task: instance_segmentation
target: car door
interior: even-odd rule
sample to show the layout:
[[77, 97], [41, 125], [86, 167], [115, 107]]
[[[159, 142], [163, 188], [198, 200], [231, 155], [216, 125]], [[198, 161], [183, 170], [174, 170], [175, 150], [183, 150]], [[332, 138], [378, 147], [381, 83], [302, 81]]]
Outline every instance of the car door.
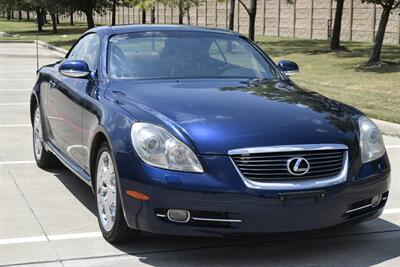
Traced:
[[[54, 132], [54, 136], [58, 149], [70, 159], [83, 168], [84, 164], [83, 154], [87, 148], [82, 144], [83, 135], [86, 134], [83, 125], [83, 110], [85, 102], [85, 95], [94, 85], [92, 80], [87, 78], [74, 78], [65, 76], [57, 71], [49, 82], [50, 86], [48, 100], [49, 110], [51, 110], [50, 123]], [[92, 33], [81, 38], [71, 51], [66, 60], [84, 60], [88, 65], [90, 70], [95, 73], [97, 70], [100, 46], [100, 40], [96, 33]]]

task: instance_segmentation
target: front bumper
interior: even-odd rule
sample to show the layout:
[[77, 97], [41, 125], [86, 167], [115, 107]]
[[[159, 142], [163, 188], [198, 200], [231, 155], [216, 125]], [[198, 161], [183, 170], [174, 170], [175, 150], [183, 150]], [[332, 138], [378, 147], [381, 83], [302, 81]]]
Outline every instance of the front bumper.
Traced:
[[[283, 201], [277, 198], [269, 198], [248, 194], [212, 193], [185, 192], [159, 188], [148, 189], [146, 193], [152, 196], [152, 200], [147, 202], [140, 202], [134, 199], [125, 199], [125, 214], [129, 226], [140, 230], [163, 234], [190, 235], [215, 235], [241, 233], [259, 233], [300, 231], [323, 228], [349, 222], [376, 218], [381, 214], [386, 200], [382, 201], [378, 207], [361, 211], [355, 216], [346, 216], [346, 212], [353, 203], [361, 202], [373, 196], [387, 192], [389, 184], [386, 176], [375, 182], [352, 187], [339, 192], [327, 193], [326, 198], [315, 201], [314, 197]], [[190, 222], [186, 224], [169, 222], [163, 218], [157, 217], [156, 214], [170, 208], [185, 209], [192, 211], [206, 211], [202, 214], [225, 214], [227, 218], [241, 220], [241, 222], [222, 224], [197, 225]]]
[[[251, 189], [240, 183], [240, 178], [236, 177], [228, 188], [223, 182], [219, 183], [207, 184], [214, 188], [221, 186], [218, 190], [208, 190], [202, 189], [196, 190], [195, 186], [185, 187], [185, 180], [177, 179], [165, 170], [159, 171], [164, 174], [163, 179], [155, 180], [149, 178], [160, 175], [146, 171], [141, 172], [149, 182], [145, 183], [141, 181], [120, 177], [120, 187], [126, 221], [131, 228], [153, 233], [196, 236], [203, 235], [209, 236], [230, 234], [283, 232], [300, 231], [324, 228], [340, 224], [372, 219], [378, 217], [382, 212], [388, 195], [390, 180], [390, 168], [386, 156], [379, 161], [370, 166], [364, 166], [353, 175], [344, 183], [326, 188], [297, 192], [286, 192]], [[234, 222], [200, 222], [191, 219], [188, 223], [174, 223], [163, 217], [168, 209], [182, 209], [189, 210], [193, 217], [212, 218], [234, 220]], [[139, 201], [125, 194], [126, 190], [134, 190], [148, 195], [151, 199], [147, 201]], [[367, 205], [374, 195], [382, 195], [383, 199], [375, 208]], [[386, 169], [374, 168], [383, 162], [388, 164]], [[354, 212], [346, 213], [350, 210], [357, 210]], [[360, 210], [356, 208], [366, 206]], [[230, 172], [224, 170], [224, 174]], [[207, 181], [208, 177], [203, 177]], [[182, 177], [186, 176], [181, 173]]]

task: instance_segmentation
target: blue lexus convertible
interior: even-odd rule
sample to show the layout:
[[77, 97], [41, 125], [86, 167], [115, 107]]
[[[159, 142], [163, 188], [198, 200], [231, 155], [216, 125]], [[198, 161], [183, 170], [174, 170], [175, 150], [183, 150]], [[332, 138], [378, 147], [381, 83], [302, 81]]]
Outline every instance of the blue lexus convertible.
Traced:
[[102, 27], [90, 30], [79, 39], [62, 61], [40, 68], [30, 101], [34, 154], [38, 167], [47, 168], [57, 159], [93, 188], [96, 200], [99, 224], [104, 237], [110, 242], [117, 242], [136, 235], [141, 231], [165, 234], [188, 235], [224, 235], [231, 234], [300, 231], [368, 220], [380, 216], [387, 200], [390, 180], [390, 166], [381, 135], [376, 125], [358, 110], [299, 87], [288, 77], [298, 71], [296, 63], [286, 60], [276, 64], [255, 44], [242, 35], [231, 31], [172, 25], [128, 26]]

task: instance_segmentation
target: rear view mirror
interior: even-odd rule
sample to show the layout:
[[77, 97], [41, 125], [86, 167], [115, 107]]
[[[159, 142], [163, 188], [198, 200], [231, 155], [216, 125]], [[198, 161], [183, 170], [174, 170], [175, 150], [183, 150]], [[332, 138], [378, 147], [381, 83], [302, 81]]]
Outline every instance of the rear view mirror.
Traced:
[[89, 76], [90, 72], [88, 65], [85, 61], [79, 60], [68, 60], [60, 64], [59, 69], [60, 73], [65, 76], [75, 78], [84, 78]]
[[299, 68], [297, 64], [295, 62], [287, 60], [282, 60], [278, 62], [278, 67], [285, 75], [290, 76], [297, 74], [299, 72]]

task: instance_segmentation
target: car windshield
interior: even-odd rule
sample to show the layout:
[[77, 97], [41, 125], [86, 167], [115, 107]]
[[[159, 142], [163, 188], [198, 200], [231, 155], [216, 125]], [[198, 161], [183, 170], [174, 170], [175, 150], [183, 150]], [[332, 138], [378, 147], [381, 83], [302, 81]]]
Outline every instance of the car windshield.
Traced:
[[108, 54], [108, 72], [111, 79], [163, 79], [206, 78], [228, 78], [275, 79], [279, 77], [274, 67], [246, 40], [234, 35], [219, 33], [175, 31], [156, 31], [113, 35], [110, 39]]

